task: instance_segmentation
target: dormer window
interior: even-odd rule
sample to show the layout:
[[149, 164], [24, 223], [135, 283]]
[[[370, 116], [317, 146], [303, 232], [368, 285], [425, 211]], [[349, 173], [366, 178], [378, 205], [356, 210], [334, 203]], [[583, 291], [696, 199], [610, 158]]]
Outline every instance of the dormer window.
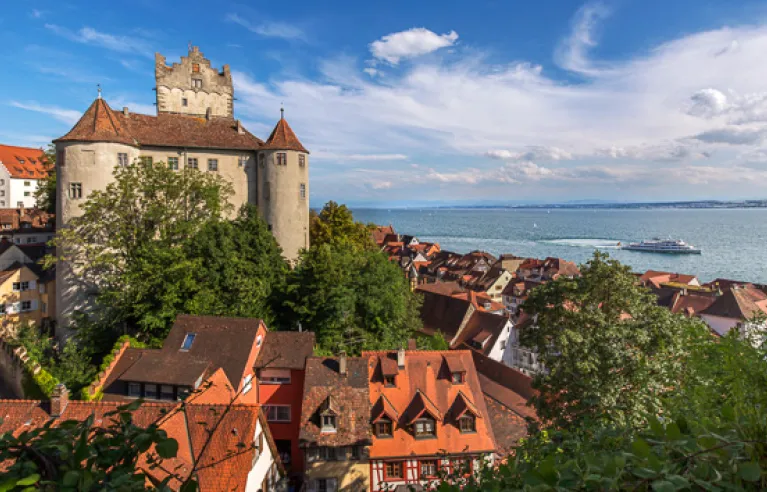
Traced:
[[462, 372], [452, 372], [451, 375], [451, 379], [453, 384], [463, 384], [465, 380], [464, 373]]
[[337, 418], [335, 415], [327, 414], [321, 416], [322, 425], [321, 432], [336, 432], [337, 428]]
[[461, 433], [471, 433], [476, 432], [476, 420], [474, 416], [469, 414], [465, 414], [458, 419], [459, 429]]
[[386, 376], [384, 376], [384, 383], [386, 387], [395, 387], [396, 385], [396, 376], [390, 375]]
[[187, 333], [184, 339], [180, 350], [182, 351], [186, 351], [190, 350], [195, 339], [196, 335], [195, 333]]
[[427, 417], [422, 417], [424, 418], [417, 419], [414, 424], [414, 433], [416, 438], [424, 438], [435, 437], [436, 433], [436, 428], [434, 419]]
[[375, 428], [374, 427], [376, 437], [381, 438], [388, 438], [392, 437], [392, 421], [386, 418], [382, 418], [374, 424]]

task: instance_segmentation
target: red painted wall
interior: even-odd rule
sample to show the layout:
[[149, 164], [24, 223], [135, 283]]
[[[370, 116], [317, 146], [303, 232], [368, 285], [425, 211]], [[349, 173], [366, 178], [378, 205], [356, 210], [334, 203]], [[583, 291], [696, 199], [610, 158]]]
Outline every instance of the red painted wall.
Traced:
[[299, 446], [299, 437], [304, 384], [304, 370], [291, 370], [291, 384], [258, 384], [258, 395], [259, 403], [263, 405], [291, 405], [291, 422], [285, 423], [269, 422], [269, 428], [274, 440], [291, 440], [291, 454], [292, 462], [289, 469], [294, 472], [304, 472], [304, 458], [303, 453]]

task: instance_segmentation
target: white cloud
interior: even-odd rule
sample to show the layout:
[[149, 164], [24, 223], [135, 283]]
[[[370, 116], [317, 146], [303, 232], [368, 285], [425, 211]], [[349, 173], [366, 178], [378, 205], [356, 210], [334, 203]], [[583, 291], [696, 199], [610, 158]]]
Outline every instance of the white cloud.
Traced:
[[418, 57], [455, 44], [459, 35], [454, 31], [439, 35], [425, 28], [412, 28], [408, 30], [386, 35], [370, 44], [369, 48], [374, 58], [386, 61], [395, 65], [402, 59]]
[[365, 183], [368, 187], [374, 190], [384, 190], [392, 188], [393, 184], [391, 181], [373, 181], [371, 182]]
[[525, 151], [521, 152], [516, 152], [508, 150], [492, 150], [485, 153], [486, 156], [494, 159], [514, 161], [550, 161], [569, 160], [573, 158], [572, 154], [562, 149], [556, 147], [532, 146]]
[[78, 121], [83, 114], [79, 111], [62, 108], [57, 106], [40, 104], [35, 101], [22, 102], [16, 101], [9, 101], [11, 106], [22, 109], [46, 114], [58, 120], [66, 123], [72, 125]]
[[588, 75], [596, 75], [605, 69], [594, 66], [588, 55], [589, 50], [597, 45], [596, 33], [599, 23], [608, 17], [612, 11], [602, 2], [590, 2], [581, 7], [576, 14], [570, 35], [560, 43], [555, 58], [559, 65], [568, 70]]
[[723, 114], [728, 107], [727, 95], [717, 89], [707, 88], [696, 92], [691, 97], [691, 105], [688, 110], [688, 114], [709, 119]]
[[32, 9], [29, 16], [35, 19], [39, 19], [41, 18], [48, 13], [47, 11], [38, 9]]
[[116, 35], [100, 32], [90, 27], [84, 27], [76, 31], [53, 24], [45, 24], [45, 27], [56, 34], [72, 41], [79, 43], [102, 47], [116, 52], [137, 54], [150, 58], [154, 57], [149, 43], [137, 36], [124, 36]]
[[278, 38], [292, 40], [299, 40], [305, 38], [305, 34], [302, 29], [294, 25], [282, 22], [268, 21], [258, 23], [254, 23], [234, 13], [229, 13], [226, 17], [227, 21], [237, 24], [258, 35], [263, 37]]

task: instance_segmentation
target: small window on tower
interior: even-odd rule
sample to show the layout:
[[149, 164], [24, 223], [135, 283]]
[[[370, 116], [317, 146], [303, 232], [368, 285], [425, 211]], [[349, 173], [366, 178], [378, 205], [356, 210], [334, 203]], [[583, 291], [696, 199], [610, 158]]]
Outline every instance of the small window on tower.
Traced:
[[202, 80], [200, 79], [192, 79], [192, 87], [195, 89], [201, 89], [202, 87]]
[[186, 98], [182, 98], [182, 105], [183, 107], [187, 107], [188, 105], [188, 99]]
[[298, 158], [299, 160], [299, 166], [303, 168], [304, 166], [305, 168], [305, 157], [307, 157], [303, 154], [300, 154]]
[[198, 63], [194, 63], [192, 66], [192, 69], [193, 73], [199, 73], [200, 71], [200, 66]]
[[287, 154], [285, 153], [277, 153], [277, 165], [287, 165]]
[[306, 199], [306, 185], [303, 183], [301, 183], [300, 186], [300, 195], [301, 199]]

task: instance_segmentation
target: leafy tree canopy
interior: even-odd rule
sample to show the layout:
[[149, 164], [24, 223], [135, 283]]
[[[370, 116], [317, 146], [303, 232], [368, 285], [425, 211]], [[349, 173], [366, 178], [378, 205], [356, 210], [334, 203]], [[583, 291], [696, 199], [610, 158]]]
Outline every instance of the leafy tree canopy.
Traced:
[[368, 349], [388, 349], [405, 345], [407, 340], [421, 325], [419, 314], [420, 301], [410, 290], [408, 283], [400, 269], [379, 252], [358, 249], [351, 245], [335, 246], [323, 244], [303, 253], [299, 266], [288, 276], [288, 284], [282, 299], [280, 324], [287, 329], [295, 329], [299, 322], [303, 328], [316, 332], [319, 347], [335, 353], [343, 349], [352, 354]]
[[650, 292], [638, 284], [630, 268], [597, 251], [581, 270], [582, 276], [574, 279], [561, 278], [534, 289], [523, 307], [536, 321], [521, 331], [521, 343], [537, 350], [547, 371], [535, 377], [534, 384], [541, 394], [533, 400], [539, 417], [560, 427], [575, 427], [588, 420], [604, 421], [623, 426], [642, 425], [647, 414], [656, 415], [661, 410], [664, 397], [674, 391], [683, 368], [683, 362], [688, 353], [688, 339], [707, 331], [702, 322], [675, 315], [665, 308], [658, 306]]
[[338, 245], [348, 245], [358, 249], [372, 249], [376, 248], [371, 236], [371, 227], [360, 222], [355, 222], [351, 211], [344, 205], [340, 205], [333, 201], [329, 201], [318, 214], [312, 214], [310, 225], [310, 242], [312, 246], [321, 246], [325, 244]]
[[47, 177], [41, 180], [35, 192], [35, 198], [37, 207], [51, 213], [56, 213], [56, 183], [57, 177], [55, 169], [56, 155], [55, 145], [50, 143], [45, 153], [46, 163], [49, 170]]

